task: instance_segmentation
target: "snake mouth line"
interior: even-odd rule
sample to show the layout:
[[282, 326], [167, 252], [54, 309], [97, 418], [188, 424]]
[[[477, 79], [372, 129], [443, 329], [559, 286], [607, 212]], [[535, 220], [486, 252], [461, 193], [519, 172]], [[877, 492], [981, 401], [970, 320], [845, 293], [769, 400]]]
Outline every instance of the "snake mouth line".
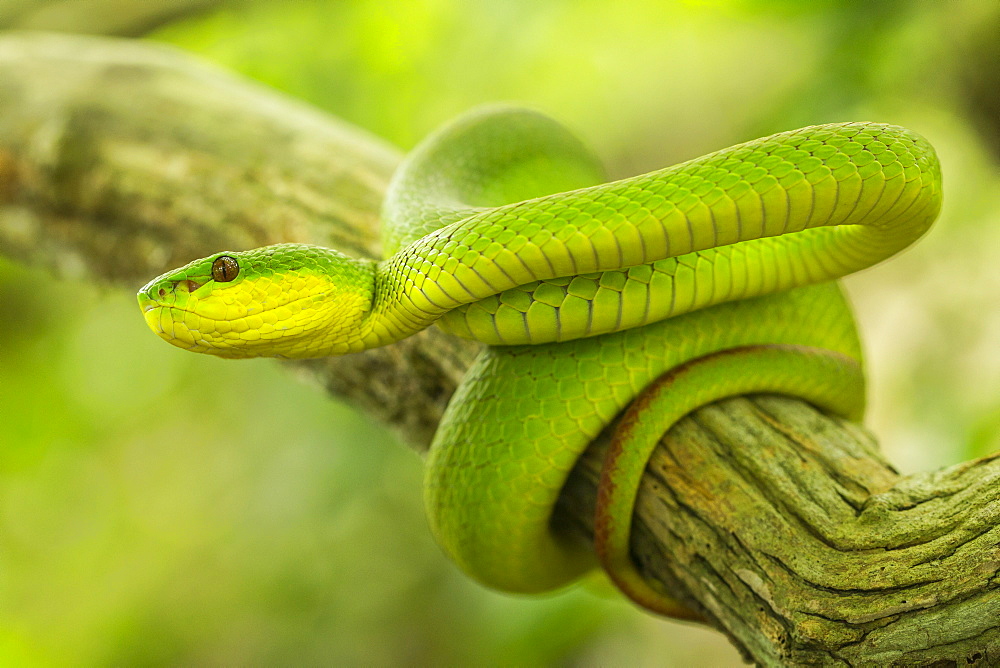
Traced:
[[[199, 313], [193, 309], [181, 307], [174, 304], [166, 304], [161, 302], [153, 301], [150, 304], [143, 307], [143, 312], [147, 313], [157, 308], [161, 308], [180, 312], [193, 314], [201, 318], [215, 322], [231, 322], [230, 320], [213, 318], [209, 316]], [[306, 300], [319, 297], [324, 299], [329, 296], [330, 292], [326, 292], [316, 295], [310, 294], [290, 300], [282, 304], [266, 307], [252, 313], [246, 313], [243, 317], [257, 315]]]

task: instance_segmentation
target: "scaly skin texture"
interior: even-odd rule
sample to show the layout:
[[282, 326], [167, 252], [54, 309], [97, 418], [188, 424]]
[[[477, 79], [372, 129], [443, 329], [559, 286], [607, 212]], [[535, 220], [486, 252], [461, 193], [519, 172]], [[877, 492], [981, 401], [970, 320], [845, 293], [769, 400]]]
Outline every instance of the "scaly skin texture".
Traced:
[[[648, 386], [630, 406], [618, 425], [603, 466], [595, 514], [595, 551], [603, 567], [622, 592], [647, 609], [675, 617], [691, 617], [690, 612], [679, 606], [666, 594], [655, 589], [641, 577], [630, 556], [631, 517], [644, 469], [663, 433], [688, 412], [691, 405], [703, 405], [725, 398], [749, 392], [766, 392], [792, 394], [836, 414], [860, 421], [864, 407], [864, 378], [855, 341], [838, 341], [827, 332], [826, 347], [812, 347], [808, 344], [786, 345], [772, 343], [727, 347], [676, 366]], [[812, 287], [812, 295], [824, 300]]]
[[[627, 556], [631, 506], [655, 434], [704, 403], [736, 393], [779, 391], [801, 396], [835, 412], [858, 418], [863, 402], [860, 348], [849, 309], [833, 279], [883, 260], [923, 235], [941, 207], [940, 169], [928, 142], [903, 128], [869, 123], [816, 126], [763, 138], [649, 174], [603, 185], [600, 167], [579, 141], [554, 122], [531, 111], [493, 108], [466, 115], [425, 141], [399, 170], [387, 196], [384, 212], [386, 259], [376, 265], [314, 247], [286, 245], [239, 253], [219, 253], [153, 280], [138, 295], [147, 321], [160, 336], [183, 348], [228, 357], [310, 357], [358, 351], [398, 340], [435, 322], [451, 332], [492, 344], [478, 359], [451, 401], [428, 455], [426, 498], [432, 529], [447, 553], [471, 576], [492, 587], [520, 593], [564, 586], [596, 563], [592, 551], [554, 536], [549, 523], [553, 505], [575, 460], [596, 434], [658, 375], [679, 392], [656, 392], [644, 402], [653, 430], [634, 428], [647, 420], [633, 418], [612, 449], [599, 494], [597, 547], [613, 577], [639, 603], [665, 614], [688, 616], [665, 595], [643, 585]], [[212, 273], [224, 255], [239, 265], [238, 275]]]
[[[334, 350], [342, 353], [349, 351], [342, 344], [346, 329], [353, 329], [353, 320], [360, 319], [370, 310], [373, 298], [375, 271], [374, 263], [349, 258], [334, 250], [295, 244], [283, 244], [237, 253], [218, 253], [191, 263], [154, 279], [139, 292], [139, 302], [149, 327], [169, 343], [188, 350], [229, 358], [243, 358], [263, 356], [288, 357], [324, 356]], [[224, 282], [212, 280], [212, 266], [216, 259], [224, 256], [234, 257], [241, 268], [235, 280]]]
[[[469, 574], [484, 583], [506, 591], [539, 592], [565, 585], [596, 564], [589, 546], [568, 544], [550, 531], [550, 512], [574, 462], [587, 445], [640, 391], [659, 376], [684, 362], [733, 347], [766, 344], [798, 345], [835, 351], [860, 364], [860, 347], [849, 308], [836, 284], [826, 283], [779, 294], [720, 305], [639, 328], [603, 336], [547, 345], [490, 348], [476, 360], [446, 411], [429, 453], [425, 491], [431, 527], [453, 559]], [[687, 396], [682, 415], [703, 404]], [[631, 502], [621, 521], [630, 522]], [[647, 457], [636, 465], [640, 477]], [[810, 379], [797, 379], [802, 386]]]

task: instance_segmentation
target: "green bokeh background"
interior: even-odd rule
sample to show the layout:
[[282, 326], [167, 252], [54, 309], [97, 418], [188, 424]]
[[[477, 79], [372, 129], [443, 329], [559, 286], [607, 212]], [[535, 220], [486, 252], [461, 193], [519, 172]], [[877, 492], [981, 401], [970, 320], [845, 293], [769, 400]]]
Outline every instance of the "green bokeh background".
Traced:
[[[482, 590], [452, 569], [430, 539], [421, 509], [421, 460], [379, 427], [268, 361], [232, 362], [182, 353], [148, 332], [130, 294], [86, 282], [67, 282], [0, 259], [0, 665], [640, 665], [739, 666], [739, 657], [721, 635], [706, 629], [656, 620], [622, 603], [577, 590], [542, 599], [511, 598]], [[827, 121], [876, 120], [908, 125], [937, 146], [945, 170], [946, 204], [940, 223], [913, 251], [848, 281], [867, 343], [872, 381], [869, 424], [904, 473], [945, 465], [1000, 448], [1000, 281], [1000, 180], [997, 119], [982, 110], [995, 101], [1000, 5], [992, 0], [865, 3], [830, 0], [604, 1], [292, 0], [238, 3], [178, 21], [148, 37], [178, 46], [321, 107], [408, 149], [434, 127], [477, 103], [502, 100], [526, 103], [561, 118], [593, 146], [616, 177], [647, 171], [759, 135]]]

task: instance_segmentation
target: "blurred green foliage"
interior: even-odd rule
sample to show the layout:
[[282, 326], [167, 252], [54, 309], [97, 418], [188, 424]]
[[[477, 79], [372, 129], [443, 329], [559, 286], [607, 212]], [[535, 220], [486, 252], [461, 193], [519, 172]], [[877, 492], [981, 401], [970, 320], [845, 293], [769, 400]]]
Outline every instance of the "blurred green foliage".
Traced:
[[[131, 296], [0, 262], [0, 662], [6, 665], [316, 664], [321, 665], [736, 665], [738, 655], [715, 632], [653, 620], [623, 604], [576, 591], [540, 600], [510, 598], [482, 590], [454, 571], [431, 542], [422, 514], [420, 460], [377, 426], [266, 361], [234, 363], [188, 354], [164, 345], [147, 331]], [[882, 2], [763, 0], [610, 1], [296, 0], [236, 5], [165, 27], [155, 36], [314, 104], [408, 148], [431, 129], [476, 103], [510, 99], [546, 110], [574, 127], [604, 157], [615, 177], [648, 170], [762, 134], [825, 121], [872, 119], [908, 125], [929, 137], [941, 153], [946, 175], [946, 209], [936, 229], [911, 253], [849, 282], [869, 347], [873, 406], [869, 421], [903, 470], [938, 466], [1000, 448], [1000, 290], [990, 251], [1000, 247], [1000, 178], [995, 157], [970, 122], [981, 98], [964, 94], [981, 52], [996, 52], [998, 4], [990, 1]]]

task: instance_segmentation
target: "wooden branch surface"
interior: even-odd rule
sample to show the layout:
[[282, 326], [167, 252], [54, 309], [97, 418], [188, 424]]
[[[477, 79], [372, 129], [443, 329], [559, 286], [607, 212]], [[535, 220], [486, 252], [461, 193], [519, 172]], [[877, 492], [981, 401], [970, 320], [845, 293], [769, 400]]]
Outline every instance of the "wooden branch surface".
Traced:
[[[880, 456], [870, 436], [859, 427], [823, 415], [799, 401], [775, 397], [731, 400], [701, 409], [674, 427], [661, 443], [645, 477], [637, 508], [633, 551], [646, 576], [703, 613], [753, 661], [769, 665], [993, 665], [1000, 663], [1000, 458], [986, 458], [937, 473], [900, 478]], [[0, 252], [71, 277], [92, 276], [133, 290], [160, 271], [221, 248], [240, 249], [283, 241], [322, 243], [359, 255], [378, 256], [377, 210], [400, 153], [367, 133], [172, 50], [135, 42], [26, 33], [0, 37]], [[288, 364], [400, 432], [413, 447], [425, 450], [448, 399], [479, 346], [430, 330], [397, 345], [359, 355]], [[606, 436], [596, 442], [577, 466], [560, 503], [557, 526], [590, 541], [595, 478]]]

